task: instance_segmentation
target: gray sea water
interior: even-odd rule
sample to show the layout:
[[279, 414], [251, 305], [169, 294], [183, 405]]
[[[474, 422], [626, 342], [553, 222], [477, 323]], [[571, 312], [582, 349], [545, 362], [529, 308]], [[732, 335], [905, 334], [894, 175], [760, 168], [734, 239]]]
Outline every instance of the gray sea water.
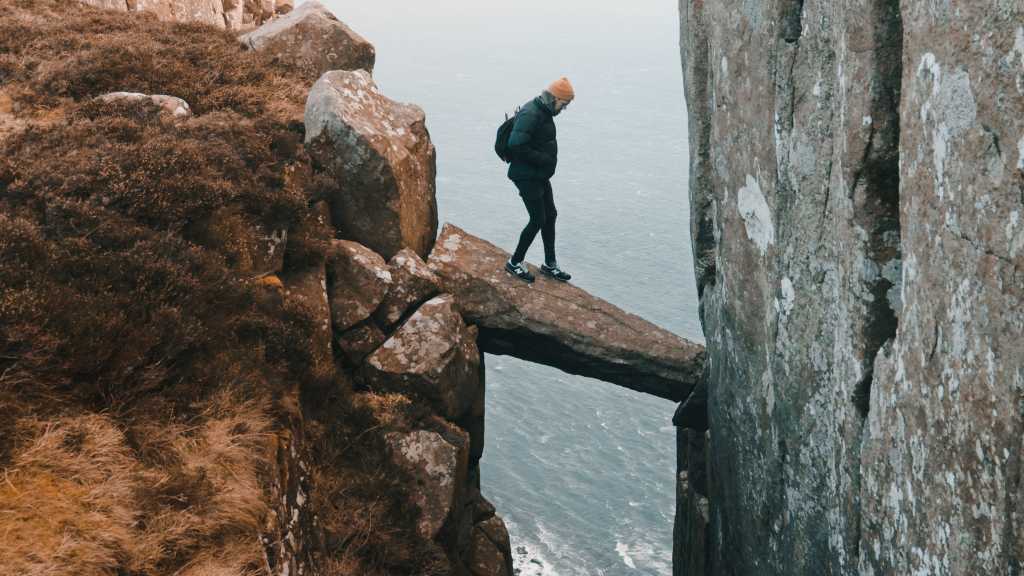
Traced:
[[[375, 0], [369, 3], [326, 0], [325, 5], [377, 47], [376, 83], [389, 98], [423, 106], [438, 156], [438, 199], [441, 221], [450, 221], [511, 251], [528, 217], [492, 148], [495, 131], [503, 117], [563, 74], [573, 82], [578, 98], [556, 119], [560, 147], [559, 170], [552, 182], [558, 211], [557, 242], [559, 261], [579, 286], [684, 337], [701, 341], [688, 231], [686, 115], [678, 48], [678, 16], [676, 0], [523, 0], [501, 3], [484, 0]], [[675, 460], [671, 402], [507, 357], [487, 356], [487, 443], [482, 464], [483, 490], [507, 521], [521, 575], [670, 575]], [[539, 235], [527, 258], [538, 264], [543, 256]]]

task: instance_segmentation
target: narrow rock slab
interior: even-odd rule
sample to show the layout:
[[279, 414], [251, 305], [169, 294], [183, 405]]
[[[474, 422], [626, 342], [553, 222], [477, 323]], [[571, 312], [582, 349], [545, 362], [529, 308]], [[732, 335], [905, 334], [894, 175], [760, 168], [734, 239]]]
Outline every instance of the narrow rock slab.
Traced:
[[437, 210], [435, 194], [436, 155], [425, 125], [425, 114], [419, 107], [392, 101], [380, 93], [367, 71], [329, 71], [314, 84], [307, 99], [305, 113], [306, 142], [311, 156], [338, 185], [330, 199], [334, 224], [342, 238], [357, 241], [389, 259], [406, 246], [425, 259], [431, 249], [437, 228]]
[[270, 20], [258, 28], [241, 36], [239, 40], [248, 48], [266, 53], [272, 59], [296, 64], [315, 78], [330, 70], [350, 70], [363, 69], [372, 73], [375, 61], [375, 50], [373, 45], [336, 18], [324, 5], [314, 0], [309, 0], [286, 15]]
[[445, 224], [427, 263], [441, 279], [443, 290], [454, 294], [465, 320], [480, 327], [479, 347], [485, 352], [513, 356], [558, 368], [569, 373], [596, 378], [674, 401], [684, 400], [700, 377], [704, 360], [704, 348], [622, 310], [574, 285], [561, 283], [539, 275], [536, 283], [529, 285], [511, 277], [502, 269], [509, 253], [450, 224]]

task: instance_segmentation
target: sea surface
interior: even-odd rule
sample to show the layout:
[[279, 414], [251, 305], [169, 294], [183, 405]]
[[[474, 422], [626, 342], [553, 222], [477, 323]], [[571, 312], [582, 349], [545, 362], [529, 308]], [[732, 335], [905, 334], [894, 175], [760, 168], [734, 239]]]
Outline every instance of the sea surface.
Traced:
[[[377, 47], [376, 83], [388, 97], [424, 107], [438, 158], [438, 199], [441, 222], [450, 221], [511, 251], [528, 216], [512, 184], [505, 177], [506, 166], [492, 153], [495, 130], [506, 114], [539, 93], [550, 82], [565, 74], [575, 86], [577, 98], [556, 120], [560, 147], [559, 170], [552, 182], [558, 211], [557, 240], [559, 262], [577, 285], [684, 337], [702, 342], [688, 233], [686, 111], [678, 45], [678, 10], [676, 0], [523, 0], [502, 3], [484, 0], [377, 0], [360, 2], [326, 1], [326, 6]], [[670, 575], [675, 455], [671, 402], [511, 358], [487, 355], [487, 444], [482, 462], [483, 492], [492, 500], [510, 529], [517, 568], [523, 576]], [[539, 234], [527, 258], [539, 264], [543, 256]]]

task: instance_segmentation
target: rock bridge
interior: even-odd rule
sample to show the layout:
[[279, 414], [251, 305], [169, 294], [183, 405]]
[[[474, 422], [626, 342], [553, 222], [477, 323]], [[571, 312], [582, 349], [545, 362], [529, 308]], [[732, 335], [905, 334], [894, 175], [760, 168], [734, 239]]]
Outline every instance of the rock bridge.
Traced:
[[538, 282], [530, 284], [511, 279], [502, 267], [510, 255], [492, 244], [450, 224], [445, 224], [429, 257], [428, 265], [440, 278], [443, 290], [454, 295], [464, 319], [479, 328], [478, 344], [482, 352], [511, 356], [561, 369], [566, 372], [598, 379], [677, 402], [684, 400], [699, 380], [704, 360], [704, 348], [622, 310], [574, 285], [548, 279], [538, 274]]

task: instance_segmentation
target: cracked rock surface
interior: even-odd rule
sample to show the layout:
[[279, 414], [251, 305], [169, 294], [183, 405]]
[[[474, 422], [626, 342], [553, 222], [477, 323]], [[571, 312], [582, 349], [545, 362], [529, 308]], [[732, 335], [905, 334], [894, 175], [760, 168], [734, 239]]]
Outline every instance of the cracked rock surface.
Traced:
[[1024, 315], [1021, 311], [1024, 191], [1024, 32], [1020, 2], [954, 6], [921, 0], [768, 1], [680, 0], [681, 47], [689, 113], [691, 230], [708, 356], [708, 512], [682, 522], [689, 534], [677, 534], [677, 566], [704, 564], [706, 574], [1005, 574], [1021, 571], [1020, 468], [1024, 374]]

